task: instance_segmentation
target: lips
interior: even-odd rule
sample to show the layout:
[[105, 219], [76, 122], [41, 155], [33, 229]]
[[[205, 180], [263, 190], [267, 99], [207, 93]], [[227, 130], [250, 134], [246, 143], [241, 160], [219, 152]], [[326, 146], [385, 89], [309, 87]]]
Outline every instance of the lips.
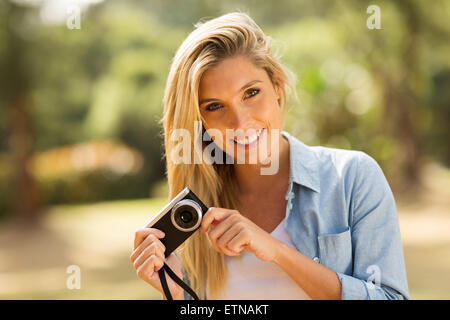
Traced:
[[236, 144], [244, 146], [247, 146], [252, 144], [256, 141], [257, 141], [260, 136], [261, 136], [265, 129], [263, 128], [258, 130], [254, 134], [250, 136], [246, 136], [242, 139], [237, 138], [237, 137], [233, 140]]

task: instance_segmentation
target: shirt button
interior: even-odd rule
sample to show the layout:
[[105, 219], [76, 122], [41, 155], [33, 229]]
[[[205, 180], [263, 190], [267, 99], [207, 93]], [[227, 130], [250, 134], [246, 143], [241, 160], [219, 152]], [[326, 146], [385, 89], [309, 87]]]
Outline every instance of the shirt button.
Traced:
[[287, 192], [285, 197], [287, 201], [288, 200], [294, 199], [295, 195], [294, 191], [292, 190], [292, 186], [290, 186], [288, 192]]
[[292, 208], [292, 204], [289, 200], [287, 207], [287, 209], [289, 212]]
[[313, 259], [315, 262], [320, 263], [320, 261], [319, 257], [314, 257]]

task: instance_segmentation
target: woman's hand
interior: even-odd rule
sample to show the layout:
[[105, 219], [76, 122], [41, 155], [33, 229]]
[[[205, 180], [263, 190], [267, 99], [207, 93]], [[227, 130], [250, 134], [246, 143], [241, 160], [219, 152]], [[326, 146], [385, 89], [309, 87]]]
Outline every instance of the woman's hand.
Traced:
[[[135, 231], [134, 250], [130, 257], [138, 276], [162, 293], [164, 299], [166, 299], [160, 281], [158, 272], [163, 266], [165, 262], [176, 274], [180, 278], [182, 278], [181, 263], [174, 253], [171, 253], [166, 260], [164, 254], [165, 248], [160, 240], [165, 236], [163, 232], [154, 228], [142, 228]], [[167, 284], [174, 300], [179, 300], [177, 299], [183, 300], [184, 298], [183, 289], [168, 276], [166, 276]]]
[[209, 227], [212, 227], [208, 234], [214, 249], [227, 255], [232, 256], [240, 255], [244, 249], [255, 254], [260, 260], [272, 262], [275, 261], [278, 250], [282, 244], [279, 240], [273, 237], [250, 220], [242, 215], [236, 210], [232, 210], [228, 209], [211, 207], [206, 213], [203, 218], [201, 226], [203, 232], [207, 232]]

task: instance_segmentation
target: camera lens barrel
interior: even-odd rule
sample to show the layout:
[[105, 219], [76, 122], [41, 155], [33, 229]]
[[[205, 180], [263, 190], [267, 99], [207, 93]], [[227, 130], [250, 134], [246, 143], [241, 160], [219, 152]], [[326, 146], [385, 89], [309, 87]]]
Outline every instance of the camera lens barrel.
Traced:
[[196, 229], [201, 223], [202, 217], [202, 210], [200, 206], [194, 201], [189, 199], [184, 199], [175, 204], [171, 212], [171, 220], [174, 226], [179, 230], [185, 232], [189, 232]]

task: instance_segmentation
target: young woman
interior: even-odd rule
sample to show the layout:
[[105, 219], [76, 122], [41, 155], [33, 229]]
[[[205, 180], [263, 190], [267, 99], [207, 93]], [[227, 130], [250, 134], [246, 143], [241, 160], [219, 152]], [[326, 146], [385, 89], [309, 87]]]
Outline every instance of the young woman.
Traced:
[[[270, 40], [247, 14], [231, 13], [201, 24], [186, 38], [175, 55], [166, 86], [163, 118], [168, 181], [171, 199], [187, 186], [210, 208], [203, 218], [200, 230], [187, 240], [177, 253], [164, 260], [164, 247], [160, 240], [165, 236], [160, 230], [145, 228], [137, 230], [131, 259], [139, 277], [163, 293], [157, 271], [163, 266], [164, 261], [204, 299], [408, 299], [409, 295], [395, 201], [382, 171], [376, 162], [363, 152], [306, 145], [283, 130], [287, 96], [292, 86], [292, 76], [280, 63], [271, 50]], [[182, 163], [172, 160], [178, 142], [170, 137], [176, 129], [186, 129], [191, 135], [191, 150], [202, 153], [209, 142], [200, 140], [200, 148], [195, 148], [196, 139], [194, 124], [201, 121], [202, 128], [221, 152], [233, 160], [229, 163]], [[183, 289], [168, 278], [169, 287], [174, 299], [184, 299]], [[265, 148], [266, 153], [254, 163], [249, 162], [250, 153], [259, 148]], [[277, 161], [276, 170], [269, 174], [261, 174], [268, 161]], [[244, 155], [244, 163], [238, 159], [238, 154]], [[227, 136], [227, 130], [234, 130], [232, 136]]]

